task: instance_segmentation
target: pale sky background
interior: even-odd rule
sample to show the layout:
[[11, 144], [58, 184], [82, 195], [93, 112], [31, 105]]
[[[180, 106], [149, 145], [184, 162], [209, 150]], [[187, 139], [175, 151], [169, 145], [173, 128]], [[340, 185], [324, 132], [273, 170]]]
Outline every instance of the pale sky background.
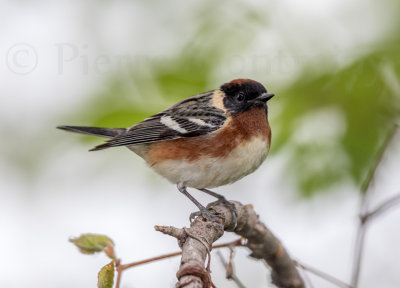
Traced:
[[[154, 11], [154, 3], [134, 1], [0, 1], [0, 169], [0, 288], [42, 287], [96, 287], [97, 271], [108, 261], [104, 255], [89, 256], [80, 254], [67, 238], [87, 232], [107, 234], [115, 241], [117, 254], [126, 262], [138, 260], [178, 250], [176, 240], [154, 231], [153, 225], [187, 226], [189, 213], [195, 210], [195, 206], [171, 185], [152, 172], [139, 157], [122, 148], [96, 153], [86, 153], [92, 144], [79, 142], [79, 137], [54, 130], [69, 112], [78, 107], [93, 94], [105, 88], [106, 80], [116, 71], [124, 73], [127, 62], [138, 63], [145, 72], [146, 57], [167, 57], [179, 47], [176, 30], [185, 38], [194, 29], [189, 25], [179, 25], [170, 19], [190, 20], [192, 12], [199, 4], [194, 1], [161, 2]], [[342, 68], [375, 47], [368, 45], [385, 36], [398, 11], [392, 11], [372, 0], [334, 1], [287, 1], [251, 1], [251, 5], [268, 5], [270, 29], [248, 48], [252, 55], [258, 55], [271, 66], [265, 67], [254, 59], [240, 54], [225, 60], [214, 79], [217, 86], [233, 74], [246, 74], [263, 69], [277, 91], [297, 77], [301, 67], [308, 66], [316, 69], [319, 59], [329, 59], [334, 66]], [[302, 200], [294, 196], [294, 187], [284, 170], [287, 155], [281, 153], [269, 158], [255, 173], [232, 185], [215, 189], [231, 199], [253, 204], [260, 217], [283, 242], [293, 257], [348, 282], [350, 277], [359, 202], [358, 189], [350, 181], [332, 188], [332, 193], [322, 193], [309, 200]], [[362, 288], [400, 287], [398, 268], [400, 233], [399, 227], [400, 209], [395, 209], [375, 221], [368, 231], [360, 284]], [[133, 268], [123, 275], [122, 288], [174, 287], [179, 257]], [[386, 156], [373, 187], [372, 207], [399, 191], [400, 136], [397, 136]], [[239, 248], [235, 259], [237, 275], [249, 288], [268, 287], [269, 275], [263, 264], [247, 257], [248, 251]], [[15, 164], [23, 158], [40, 159], [43, 163], [29, 180]], [[219, 260], [214, 256], [212, 264], [212, 277], [218, 287], [236, 287], [225, 279]], [[315, 287], [336, 287], [320, 279], [310, 276]], [[204, 203], [214, 200], [194, 191], [195, 196]], [[269, 55], [262, 54], [259, 43], [267, 43]], [[333, 138], [341, 129], [340, 120], [330, 134]], [[294, 25], [306, 33], [296, 35], [291, 29]], [[234, 239], [234, 235], [226, 234], [220, 242]], [[316, 54], [312, 48], [317, 40], [319, 48]], [[304, 140], [310, 135], [293, 135]], [[306, 120], [304, 125], [319, 125]], [[300, 43], [299, 37], [310, 37]], [[129, 30], [130, 37], [126, 37], [126, 26]]]

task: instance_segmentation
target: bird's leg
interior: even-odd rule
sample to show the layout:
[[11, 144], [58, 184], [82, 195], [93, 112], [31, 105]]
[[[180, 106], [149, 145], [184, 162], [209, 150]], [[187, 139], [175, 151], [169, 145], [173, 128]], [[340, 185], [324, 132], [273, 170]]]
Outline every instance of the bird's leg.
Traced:
[[227, 200], [224, 196], [217, 193], [204, 188], [200, 189], [197, 189], [208, 194], [212, 196], [217, 198], [219, 202], [223, 204], [230, 209], [233, 219], [235, 229], [237, 225], [237, 213], [235, 205]]
[[[216, 216], [212, 214], [199, 202], [191, 195], [187, 192], [186, 187], [181, 183], [180, 182], [177, 186], [178, 190], [187, 197], [198, 207], [200, 211], [199, 211], [202, 216], [207, 219], [220, 225], [216, 220]], [[199, 213], [197, 212], [195, 212], [190, 215], [190, 218], [191, 222], [193, 218], [199, 215]]]

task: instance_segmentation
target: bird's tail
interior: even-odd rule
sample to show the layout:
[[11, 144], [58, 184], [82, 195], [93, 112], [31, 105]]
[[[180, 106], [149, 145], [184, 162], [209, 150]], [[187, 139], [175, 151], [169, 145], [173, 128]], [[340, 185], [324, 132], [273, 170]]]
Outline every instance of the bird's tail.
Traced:
[[78, 126], [57, 126], [57, 128], [63, 130], [78, 133], [91, 135], [109, 139], [113, 138], [126, 131], [126, 128], [104, 128], [98, 127]]

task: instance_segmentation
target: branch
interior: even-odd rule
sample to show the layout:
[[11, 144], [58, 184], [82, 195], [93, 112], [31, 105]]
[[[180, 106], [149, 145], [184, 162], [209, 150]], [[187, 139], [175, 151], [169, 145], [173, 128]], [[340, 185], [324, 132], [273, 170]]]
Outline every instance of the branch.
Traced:
[[[117, 258], [115, 265], [116, 265], [117, 275], [116, 285], [115, 288], [119, 288], [121, 282], [122, 272], [130, 268], [149, 263], [165, 259], [178, 256], [182, 254], [182, 253], [183, 252], [179, 251], [178, 252], [174, 252], [153, 257], [138, 261], [133, 262], [126, 264], [121, 264], [121, 260]], [[214, 245], [211, 247], [214, 249], [229, 247], [232, 247], [243, 246], [243, 242], [242, 237], [238, 239], [230, 242]], [[158, 231], [165, 232], [161, 230], [163, 227], [156, 226], [155, 229]], [[169, 228], [171, 227], [166, 227]]]
[[218, 250], [217, 254], [219, 257], [222, 264], [226, 270], [226, 278], [233, 281], [236, 285], [239, 288], [246, 288], [245, 286], [236, 275], [234, 272], [233, 267], [233, 250], [230, 246], [230, 253], [229, 262], [226, 262], [221, 252], [219, 251]]
[[305, 271], [307, 271], [333, 284], [338, 287], [343, 288], [354, 288], [354, 287], [330, 275], [318, 269], [312, 267], [303, 263], [298, 262], [300, 261], [295, 261], [296, 265], [301, 268]]
[[177, 273], [178, 282], [176, 287], [183, 288], [208, 288], [213, 286], [210, 276], [209, 266], [210, 258], [205, 269], [204, 266], [207, 255], [210, 257], [211, 245], [223, 235], [224, 230], [233, 232], [247, 239], [246, 245], [252, 252], [250, 256], [258, 259], [265, 260], [272, 270], [271, 277], [274, 284], [280, 288], [303, 288], [304, 284], [296, 268], [294, 263], [279, 240], [274, 236], [264, 224], [259, 221], [258, 216], [251, 205], [244, 205], [236, 201], [232, 201], [236, 208], [237, 214], [237, 226], [234, 228], [233, 218], [229, 208], [217, 202], [211, 203], [207, 208], [213, 212], [220, 215], [220, 223], [212, 223], [200, 216], [191, 223], [190, 228], [184, 228], [180, 229], [172, 227], [156, 226], [157, 230], [177, 238], [182, 251], [182, 255], [180, 268]]
[[373, 210], [362, 215], [360, 215], [361, 223], [365, 223], [380, 215], [399, 204], [400, 204], [400, 194], [398, 194], [386, 200]]
[[373, 182], [377, 171], [381, 163], [385, 153], [395, 137], [398, 130], [398, 125], [393, 125], [389, 130], [385, 139], [376, 156], [372, 166], [368, 173], [364, 182], [361, 188], [362, 190], [362, 194], [360, 210], [360, 220], [357, 231], [355, 245], [351, 281], [351, 285], [358, 288], [358, 284], [360, 273], [365, 241], [365, 237], [369, 220], [396, 205], [398, 199], [395, 197], [385, 202], [376, 209], [369, 213], [369, 201], [371, 197], [371, 189], [370, 188]]

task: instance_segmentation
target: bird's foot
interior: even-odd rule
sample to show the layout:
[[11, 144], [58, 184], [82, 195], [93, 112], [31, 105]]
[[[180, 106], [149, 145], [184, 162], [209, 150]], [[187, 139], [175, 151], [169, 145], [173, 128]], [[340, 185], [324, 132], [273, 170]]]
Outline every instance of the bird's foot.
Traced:
[[233, 228], [234, 230], [237, 226], [237, 211], [235, 206], [232, 202], [228, 201], [225, 197], [215, 192], [211, 191], [207, 189], [199, 189], [199, 190], [219, 199], [215, 202], [219, 203], [218, 202], [222, 204], [227, 207], [230, 211], [232, 215], [234, 226], [233, 224]]
[[225, 197], [221, 196], [222, 197], [218, 197], [217, 203], [218, 202], [222, 204], [227, 207], [230, 211], [232, 215], [234, 225], [233, 228], [234, 230], [237, 226], [237, 212], [236, 207], [232, 202], [228, 201]]
[[201, 210], [196, 212], [191, 213], [189, 218], [191, 223], [196, 217], [201, 216], [211, 222], [215, 223], [223, 229], [223, 225], [216, 219], [220, 218], [219, 215], [220, 214], [213, 214], [210, 212], [204, 207], [199, 209]]

